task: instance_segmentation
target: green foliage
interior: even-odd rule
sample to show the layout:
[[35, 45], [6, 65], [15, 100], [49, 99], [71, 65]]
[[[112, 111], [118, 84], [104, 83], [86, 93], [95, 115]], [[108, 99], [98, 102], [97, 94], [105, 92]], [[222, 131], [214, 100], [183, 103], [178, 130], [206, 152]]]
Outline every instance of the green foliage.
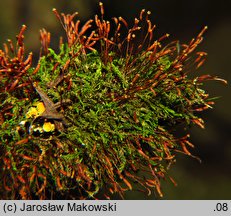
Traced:
[[[108, 39], [108, 21], [96, 19], [97, 28], [88, 38], [82, 33], [91, 28], [88, 22], [82, 27], [81, 33], [72, 27], [78, 25], [72, 20], [74, 16], [63, 15], [68, 41], [62, 44], [59, 53], [48, 47], [49, 41], [48, 32], [42, 32], [41, 37], [44, 55], [40, 59], [36, 68], [26, 66], [30, 60], [18, 62], [18, 56], [10, 58], [7, 53], [1, 51], [0, 55], [2, 64], [0, 69], [2, 76], [0, 97], [1, 101], [0, 107], [1, 113], [0, 143], [1, 153], [0, 158], [3, 171], [0, 176], [3, 181], [0, 186], [1, 192], [6, 191], [4, 198], [42, 199], [47, 198], [96, 198], [101, 189], [106, 188], [105, 198], [109, 198], [114, 192], [123, 196], [123, 192], [132, 189], [135, 182], [141, 185], [150, 194], [150, 188], [155, 188], [161, 197], [160, 180], [166, 176], [167, 168], [175, 161], [176, 151], [192, 156], [187, 148], [193, 146], [188, 140], [188, 135], [181, 137], [174, 137], [174, 129], [178, 124], [186, 128], [192, 124], [196, 124], [203, 127], [203, 120], [196, 116], [196, 112], [210, 108], [208, 96], [201, 88], [203, 79], [212, 77], [200, 77], [193, 79], [187, 77], [190, 56], [199, 43], [204, 30], [188, 45], [181, 45], [177, 42], [172, 43], [162, 49], [159, 41], [152, 41], [150, 20], [146, 18], [149, 28], [146, 38], [150, 39], [147, 47], [145, 41], [135, 47], [135, 42], [131, 41], [131, 37], [135, 39], [134, 33], [139, 30], [136, 23], [129, 31], [124, 40], [120, 43], [117, 29], [113, 40]], [[37, 102], [44, 103], [45, 110], [41, 115], [36, 106]], [[17, 42], [18, 50], [24, 49], [22, 33]], [[200, 52], [193, 65], [199, 65], [203, 56]], [[146, 172], [145, 177], [139, 176], [139, 171]], [[15, 65], [22, 70], [14, 71]], [[62, 21], [59, 14], [55, 11], [56, 16]], [[93, 48], [99, 43], [99, 48]], [[181, 53], [178, 46], [182, 46]], [[13, 64], [4, 64], [8, 61]], [[9, 68], [14, 74], [9, 73]]]

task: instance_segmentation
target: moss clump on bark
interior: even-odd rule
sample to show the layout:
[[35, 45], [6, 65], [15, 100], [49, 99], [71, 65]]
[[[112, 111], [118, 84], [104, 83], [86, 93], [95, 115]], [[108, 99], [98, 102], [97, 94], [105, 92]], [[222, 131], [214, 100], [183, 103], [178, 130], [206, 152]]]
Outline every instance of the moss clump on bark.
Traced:
[[[134, 25], [130, 28], [123, 18], [113, 18], [111, 22], [103, 19], [104, 9], [100, 3], [101, 19], [96, 15], [94, 20], [90, 20], [80, 27], [79, 20], [75, 21], [76, 14], [68, 15], [60, 14], [54, 9], [55, 14], [63, 26], [67, 36], [67, 41], [60, 40], [60, 51], [56, 52], [49, 47], [50, 39], [50, 33], [44, 30], [39, 33], [42, 45], [41, 56], [36, 67], [32, 67], [32, 53], [25, 60], [24, 53], [23, 33], [27, 27], [23, 26], [17, 38], [16, 47], [10, 40], [4, 46], [4, 51], [0, 49], [0, 96], [1, 100], [0, 109], [1, 124], [0, 135], [0, 156], [1, 174], [0, 192], [2, 198], [26, 199], [73, 198], [77, 199], [96, 198], [101, 189], [106, 189], [104, 195], [108, 199], [112, 194], [117, 193], [123, 196], [124, 191], [133, 189], [134, 183], [140, 184], [150, 195], [153, 188], [162, 196], [160, 181], [167, 176], [167, 170], [168, 166], [175, 161], [177, 151], [194, 157], [188, 149], [194, 145], [188, 141], [189, 134], [185, 134], [180, 137], [174, 136], [174, 128], [180, 124], [186, 127], [192, 124], [196, 124], [203, 128], [203, 121], [196, 113], [210, 108], [213, 103], [202, 88], [204, 80], [218, 80], [225, 81], [209, 75], [204, 75], [191, 79], [186, 75], [191, 71], [195, 70], [203, 64], [206, 53], [194, 51], [202, 40], [205, 28], [188, 44], [182, 44], [178, 41], [174, 41], [163, 46], [162, 41], [170, 35], [166, 35], [156, 40], [153, 32], [155, 27], [148, 18], [149, 12], [141, 11], [139, 18], [134, 20]], [[139, 171], [146, 173], [144, 178]]]

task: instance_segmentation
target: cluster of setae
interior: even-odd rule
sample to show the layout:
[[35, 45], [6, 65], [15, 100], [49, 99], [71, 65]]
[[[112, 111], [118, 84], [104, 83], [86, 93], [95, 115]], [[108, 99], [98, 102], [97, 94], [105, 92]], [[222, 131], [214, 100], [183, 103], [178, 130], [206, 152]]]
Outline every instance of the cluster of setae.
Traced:
[[182, 44], [176, 41], [163, 45], [163, 40], [167, 38], [168, 33], [157, 40], [154, 35], [155, 26], [151, 22], [149, 18], [150, 12], [141, 11], [138, 18], [134, 18], [134, 24], [131, 28], [122, 17], [113, 17], [111, 22], [104, 19], [104, 8], [100, 2], [101, 17], [96, 16], [82, 25], [76, 18], [77, 13], [65, 15], [53, 10], [65, 30], [67, 42], [60, 40], [60, 51], [56, 52], [49, 47], [50, 41], [50, 34], [44, 29], [40, 31], [41, 49], [41, 56], [36, 67], [32, 65], [32, 52], [25, 58], [24, 38], [25, 24], [17, 36], [17, 41], [15, 45], [9, 39], [0, 52], [0, 180], [0, 190], [1, 198], [8, 199], [48, 199], [53, 198], [78, 199], [97, 198], [99, 194], [105, 198], [110, 198], [114, 193], [123, 196], [125, 191], [135, 188], [150, 194], [153, 189], [162, 197], [161, 180], [168, 178], [174, 182], [172, 178], [168, 176], [167, 169], [175, 160], [177, 151], [192, 156], [189, 150], [194, 145], [188, 141], [189, 135], [184, 133], [181, 138], [174, 135], [174, 128], [178, 125], [186, 127], [192, 124], [196, 124], [203, 128], [203, 120], [197, 116], [197, 112], [210, 108], [213, 103], [201, 87], [205, 80], [218, 80], [225, 81], [209, 75], [204, 75], [190, 79], [187, 74], [202, 65], [205, 59], [206, 53], [194, 51], [202, 40], [206, 27], [188, 44]]

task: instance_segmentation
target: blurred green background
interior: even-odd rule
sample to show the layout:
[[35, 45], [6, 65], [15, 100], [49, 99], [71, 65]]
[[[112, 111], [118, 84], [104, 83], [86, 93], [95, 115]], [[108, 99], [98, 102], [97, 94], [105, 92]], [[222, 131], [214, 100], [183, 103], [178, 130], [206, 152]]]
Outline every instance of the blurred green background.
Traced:
[[[112, 1], [107, 0], [103, 1], [105, 9], [105, 15], [108, 19], [114, 16], [121, 16], [125, 18], [130, 22], [139, 14], [140, 10], [144, 8], [153, 12], [151, 18], [153, 23], [157, 23], [156, 37], [169, 32], [171, 36], [169, 41], [177, 39], [186, 43], [193, 37], [207, 24], [209, 28], [205, 35], [205, 39], [199, 49], [209, 53], [205, 66], [191, 75], [207, 74], [216, 75], [227, 80], [230, 84], [225, 86], [218, 82], [208, 82], [205, 87], [212, 96], [222, 96], [217, 101], [213, 109], [205, 112], [202, 116], [206, 122], [206, 126], [204, 130], [193, 126], [190, 130], [191, 136], [190, 140], [195, 144], [194, 154], [198, 155], [202, 160], [201, 165], [198, 161], [183, 155], [178, 155], [176, 164], [174, 164], [170, 170], [170, 174], [178, 183], [177, 187], [168, 181], [163, 181], [162, 187], [165, 195], [163, 199], [231, 199], [231, 99], [230, 95], [231, 91], [230, 85], [231, 77], [231, 14], [226, 0], [215, 1], [203, 0], [186, 1], [180, 0], [157, 0], [153, 1], [149, 0], [116, 0]], [[98, 4], [98, 0], [61, 0], [57, 1], [53, 0], [0, 0], [0, 45], [8, 39], [15, 39], [15, 35], [19, 32], [21, 25], [25, 24], [28, 28], [25, 35], [26, 49], [27, 52], [34, 51], [34, 61], [38, 61], [40, 43], [39, 40], [39, 29], [44, 28], [51, 32], [52, 48], [58, 48], [59, 35], [63, 34], [61, 26], [52, 12], [52, 8], [56, 8], [59, 12], [70, 13], [78, 11], [80, 15], [79, 18], [83, 21], [93, 17], [94, 14], [99, 12]], [[149, 196], [137, 192], [128, 192], [125, 197], [127, 199], [155, 199], [155, 195]]]

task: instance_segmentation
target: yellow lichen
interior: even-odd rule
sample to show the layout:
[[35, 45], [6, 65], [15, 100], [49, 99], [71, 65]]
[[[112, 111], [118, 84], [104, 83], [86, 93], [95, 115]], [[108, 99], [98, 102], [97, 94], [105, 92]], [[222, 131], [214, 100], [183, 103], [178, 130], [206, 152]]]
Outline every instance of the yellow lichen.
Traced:
[[38, 114], [38, 111], [35, 107], [31, 107], [26, 114], [26, 118], [35, 117], [36, 117], [40, 114]]
[[26, 114], [26, 118], [34, 117], [35, 118], [42, 114], [45, 110], [45, 106], [44, 106], [43, 102], [38, 102], [34, 105], [37, 107], [34, 107], [34, 106], [30, 108]]
[[36, 105], [37, 110], [39, 115], [40, 115], [45, 111], [45, 107], [43, 103], [44, 102], [38, 102]]
[[51, 132], [55, 130], [55, 125], [49, 122], [45, 122], [43, 125], [43, 130], [46, 132]]

